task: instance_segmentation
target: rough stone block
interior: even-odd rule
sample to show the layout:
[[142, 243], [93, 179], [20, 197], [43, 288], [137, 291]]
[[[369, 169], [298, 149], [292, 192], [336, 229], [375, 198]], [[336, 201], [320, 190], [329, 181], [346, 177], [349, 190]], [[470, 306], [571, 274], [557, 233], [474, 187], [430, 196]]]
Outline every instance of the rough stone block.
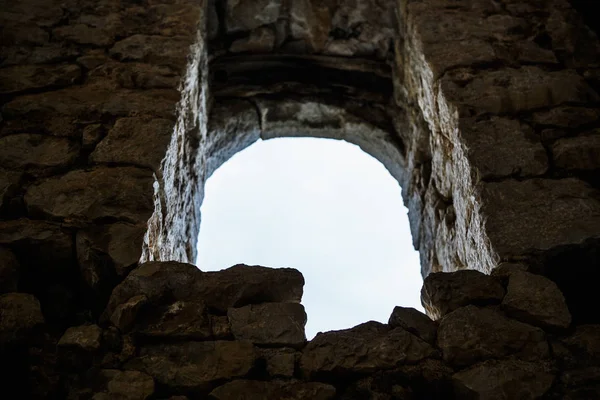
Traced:
[[218, 400], [240, 399], [251, 400], [276, 399], [297, 400], [328, 400], [333, 399], [336, 393], [336, 389], [332, 386], [324, 383], [288, 381], [275, 381], [269, 382], [242, 380], [237, 380], [226, 384], [217, 388], [210, 393], [211, 398]]
[[304, 328], [307, 321], [307, 316], [302, 305], [295, 303], [262, 303], [264, 304], [250, 305], [239, 308], [231, 308], [227, 311], [232, 333], [236, 340], [248, 340], [258, 345], [267, 345], [288, 346], [298, 348], [304, 346], [306, 339]]
[[391, 328], [400, 327], [417, 336], [429, 343], [433, 344], [435, 341], [437, 329], [437, 324], [428, 317], [428, 316], [413, 308], [398, 307], [397, 305], [394, 309], [389, 319], [388, 323]]
[[541, 329], [516, 321], [506, 318], [499, 312], [470, 305], [450, 313], [441, 320], [438, 330], [437, 344], [443, 353], [444, 361], [453, 366], [464, 367], [489, 358], [498, 358], [515, 354], [524, 359], [537, 359], [548, 358], [549, 350], [545, 334]]
[[429, 357], [434, 357], [437, 353], [435, 349], [422, 340], [401, 328], [390, 329], [389, 326], [375, 322], [367, 322], [351, 329], [320, 333], [305, 347], [301, 360], [301, 371], [310, 378], [328, 376], [340, 377], [359, 373], [363, 374], [370, 373], [380, 370], [391, 369], [405, 363], [415, 363]]
[[146, 312], [139, 313], [136, 322], [135, 331], [142, 335], [150, 337], [159, 338], [206, 340], [212, 338], [212, 332], [205, 304], [200, 302], [193, 302], [177, 301], [167, 306], [155, 307], [147, 309]]
[[499, 281], [494, 278], [477, 271], [471, 270], [461, 270], [450, 273], [431, 273], [425, 278], [421, 292], [421, 300], [424, 307], [429, 316], [434, 320], [438, 320], [449, 313], [459, 308], [470, 304], [481, 305], [500, 303], [506, 292]]
[[79, 154], [79, 149], [77, 144], [69, 139], [36, 134], [18, 134], [7, 136], [0, 138], [0, 164], [6, 168], [22, 170], [26, 169], [35, 168], [39, 169], [57, 167], [64, 167], [73, 162]]
[[600, 169], [600, 129], [584, 135], [573, 138], [565, 138], [557, 140], [552, 147], [552, 150], [555, 166], [562, 169], [571, 170], [591, 171]]
[[32, 294], [18, 293], [8, 293], [0, 296], [0, 344], [13, 343], [24, 339], [38, 326], [45, 322], [41, 310], [39, 301]]
[[64, 64], [62, 65], [24, 65], [5, 68], [0, 68], [0, 94], [15, 94], [21, 92], [30, 90], [53, 89], [70, 85], [75, 83], [81, 77], [81, 68], [77, 65]]
[[175, 344], [160, 344], [142, 347], [139, 356], [126, 364], [124, 369], [141, 371], [151, 376], [159, 383], [166, 386], [175, 391], [207, 391], [217, 382], [244, 376], [250, 372], [257, 358], [257, 354], [251, 342], [235, 341], [217, 341], [215, 342], [186, 342]]
[[282, 4], [282, 0], [259, 0], [255, 1], [233, 0], [227, 1], [226, 17], [225, 24], [228, 32], [246, 31], [250, 31], [263, 25], [267, 25], [276, 22], [280, 15]]
[[68, 328], [59, 341], [57, 346], [65, 348], [72, 348], [88, 352], [93, 352], [99, 349], [101, 345], [102, 335], [102, 329], [96, 325], [83, 325], [80, 326]]
[[510, 275], [507, 292], [502, 303], [502, 307], [509, 316], [524, 322], [544, 328], [556, 328], [563, 329], [568, 328], [571, 322], [571, 315], [567, 306], [563, 295], [555, 283], [545, 277], [525, 272], [516, 271]]
[[296, 362], [302, 354], [292, 348], [262, 348], [264, 349], [259, 349], [260, 357], [265, 360], [267, 373], [272, 377], [283, 377], [290, 378], [294, 376]]
[[540, 399], [550, 389], [556, 376], [547, 365], [509, 359], [507, 360], [492, 360], [484, 362], [454, 375], [453, 378], [458, 398], [473, 399], [505, 400], [514, 399]]

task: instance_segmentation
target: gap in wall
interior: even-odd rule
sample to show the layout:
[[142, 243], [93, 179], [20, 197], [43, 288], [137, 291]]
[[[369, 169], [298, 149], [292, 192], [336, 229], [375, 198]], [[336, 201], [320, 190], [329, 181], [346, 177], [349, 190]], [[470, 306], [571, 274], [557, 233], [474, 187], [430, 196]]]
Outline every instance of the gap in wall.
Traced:
[[379, 161], [364, 152], [357, 146], [340, 140], [305, 138], [284, 138], [258, 142], [235, 155], [215, 172], [207, 182], [198, 245], [197, 265], [202, 271], [220, 270], [239, 263], [272, 267], [291, 267], [302, 271], [306, 281], [303, 302], [308, 315], [307, 336], [310, 340], [317, 332], [349, 328], [363, 322], [374, 320], [386, 323], [395, 305], [422, 309], [420, 302], [421, 277], [418, 251], [413, 250], [407, 212], [402, 202], [400, 186]]

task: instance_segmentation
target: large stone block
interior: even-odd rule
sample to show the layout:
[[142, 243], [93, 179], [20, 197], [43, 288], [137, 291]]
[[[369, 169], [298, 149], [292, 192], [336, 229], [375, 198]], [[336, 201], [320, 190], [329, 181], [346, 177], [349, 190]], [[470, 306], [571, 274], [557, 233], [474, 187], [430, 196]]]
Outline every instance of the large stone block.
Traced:
[[276, 22], [280, 15], [282, 4], [282, 0], [258, 0], [254, 1], [236, 0], [228, 0], [226, 11], [226, 27], [228, 32], [245, 31], [250, 31], [263, 25], [267, 25]]
[[556, 376], [546, 364], [509, 359], [500, 361], [494, 360], [487, 361], [455, 374], [453, 378], [458, 398], [472, 399], [507, 400], [517, 399], [532, 400], [541, 398], [551, 387]]
[[251, 305], [239, 308], [229, 308], [228, 313], [232, 333], [236, 340], [248, 340], [258, 345], [269, 345], [286, 346], [298, 348], [304, 346], [306, 339], [304, 328], [307, 321], [307, 316], [302, 305], [295, 303], [261, 303], [263, 304]]
[[65, 64], [63, 65], [24, 65], [5, 68], [0, 68], [0, 94], [13, 94], [29, 90], [52, 89], [70, 85], [76, 82], [81, 76], [81, 68], [76, 65]]
[[563, 295], [555, 283], [548, 279], [542, 276], [520, 271], [511, 273], [508, 284], [507, 293], [502, 303], [502, 307], [509, 316], [527, 323], [545, 328], [559, 328], [563, 329], [568, 328], [571, 322], [571, 315], [567, 306]]
[[45, 322], [41, 310], [39, 301], [32, 294], [18, 293], [8, 293], [0, 296], [0, 344], [3, 345], [25, 339], [35, 328]]
[[336, 393], [335, 387], [324, 383], [289, 381], [274, 381], [268, 382], [244, 380], [237, 380], [225, 384], [217, 388], [210, 393], [211, 398], [218, 400], [242, 399], [249, 400], [277, 399], [296, 400], [329, 400], [333, 399]]
[[91, 161], [99, 163], [109, 163], [132, 164], [150, 168], [157, 173], [162, 160], [165, 156], [167, 148], [173, 133], [174, 123], [168, 119], [123, 118], [118, 120], [108, 134], [98, 145], [90, 157]]
[[216, 383], [221, 381], [245, 376], [250, 372], [257, 358], [257, 354], [251, 342], [233, 341], [217, 341], [215, 342], [186, 342], [175, 344], [161, 344], [142, 347], [139, 356], [126, 364], [124, 369], [141, 371], [151, 376], [160, 384], [168, 387], [175, 392], [208, 391]]
[[547, 250], [557, 246], [580, 243], [586, 239], [600, 236], [600, 201], [598, 201], [598, 191], [581, 180], [569, 178], [560, 180], [534, 179], [522, 181], [511, 180], [484, 184], [482, 196], [483, 200], [483, 212], [487, 219], [486, 223], [487, 231], [492, 246], [502, 259], [538, 250]]
[[435, 357], [437, 353], [435, 349], [422, 340], [401, 328], [391, 329], [386, 325], [371, 321], [347, 330], [334, 331], [325, 333], [320, 333], [305, 347], [301, 360], [301, 371], [309, 378], [328, 376], [342, 377], [347, 375], [371, 373], [380, 370], [392, 369], [406, 363], [415, 363], [429, 357]]
[[394, 308], [388, 322], [389, 326], [393, 328], [400, 327], [417, 336], [429, 343], [433, 344], [435, 341], [437, 329], [437, 324], [428, 317], [428, 316], [413, 308], [407, 308], [398, 306]]
[[14, 169], [21, 170], [33, 168], [40, 169], [58, 167], [63, 167], [73, 162], [79, 154], [77, 143], [66, 138], [35, 134], [25, 134], [19, 134], [11, 135], [0, 138], [0, 165], [10, 169]]
[[421, 292], [421, 301], [427, 313], [432, 319], [437, 320], [443, 317], [449, 313], [459, 308], [470, 304], [481, 305], [500, 303], [505, 294], [505, 290], [497, 279], [474, 270], [462, 270], [450, 273], [431, 273], [425, 278]]
[[506, 318], [499, 312], [470, 305], [459, 309], [442, 318], [438, 331], [437, 345], [442, 349], [444, 361], [453, 366], [460, 367], [467, 366], [486, 359], [502, 357], [517, 354], [524, 359], [540, 359], [549, 357], [549, 351], [545, 333], [539, 328]]
[[69, 172], [64, 175], [48, 179], [30, 187], [25, 194], [25, 201], [30, 212], [45, 215], [56, 218], [62, 218], [92, 220], [100, 218], [117, 218], [140, 222], [145, 222], [151, 215], [154, 210], [153, 195], [153, 188], [154, 178], [150, 171], [129, 167], [109, 168], [99, 167], [88, 171], [80, 170]]
[[562, 169], [569, 170], [592, 171], [600, 169], [600, 129], [579, 137], [572, 138], [565, 138], [557, 140], [552, 147], [553, 158], [555, 166]]

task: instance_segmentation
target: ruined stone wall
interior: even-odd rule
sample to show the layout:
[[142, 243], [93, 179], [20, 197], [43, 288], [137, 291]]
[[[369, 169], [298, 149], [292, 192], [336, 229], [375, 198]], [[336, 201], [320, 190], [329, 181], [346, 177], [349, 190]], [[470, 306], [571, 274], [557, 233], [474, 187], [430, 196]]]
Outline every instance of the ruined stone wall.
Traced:
[[[317, 1], [81, 0], [0, 2], [0, 103], [0, 354], [3, 384], [33, 398], [159, 398], [182, 393], [194, 398], [244, 398], [240, 393], [275, 398], [593, 398], [598, 395], [598, 325], [600, 314], [595, 304], [600, 226], [599, 168], [600, 46], [597, 38], [567, 1], [421, 0]], [[299, 305], [302, 279], [296, 272], [242, 268], [206, 275], [187, 264], [139, 263], [151, 260], [193, 262], [205, 179], [228, 158], [257, 139], [300, 135], [335, 138], [353, 142], [380, 160], [401, 185], [425, 277], [423, 304], [436, 323], [415, 312], [398, 309], [388, 325], [369, 323], [345, 332], [324, 334], [307, 344], [303, 334], [304, 312]], [[494, 279], [475, 272], [431, 274], [467, 269], [496, 274]]]

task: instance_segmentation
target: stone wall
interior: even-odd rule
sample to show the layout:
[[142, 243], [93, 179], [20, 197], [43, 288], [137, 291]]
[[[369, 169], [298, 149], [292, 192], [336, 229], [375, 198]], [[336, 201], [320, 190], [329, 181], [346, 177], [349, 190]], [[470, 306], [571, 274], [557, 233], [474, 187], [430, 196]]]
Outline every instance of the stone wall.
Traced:
[[[536, 1], [345, 0], [321, 2], [309, 0], [204, 1], [198, 0], [0, 1], [0, 305], [0, 359], [3, 384], [33, 398], [156, 398], [182, 393], [194, 398], [242, 398], [256, 392], [271, 398], [593, 398], [598, 395], [598, 326], [581, 324], [600, 322], [595, 296], [600, 238], [600, 121], [600, 43], [566, 0]], [[299, 305], [302, 279], [297, 272], [240, 267], [209, 275], [180, 262], [194, 261], [204, 182], [229, 157], [258, 139], [300, 135], [348, 140], [380, 160], [401, 185], [425, 279], [423, 303], [436, 324], [418, 313], [398, 308], [387, 325], [368, 323], [344, 332], [322, 334], [308, 345], [303, 337], [304, 312]], [[589, 2], [573, 1], [594, 29]]]

